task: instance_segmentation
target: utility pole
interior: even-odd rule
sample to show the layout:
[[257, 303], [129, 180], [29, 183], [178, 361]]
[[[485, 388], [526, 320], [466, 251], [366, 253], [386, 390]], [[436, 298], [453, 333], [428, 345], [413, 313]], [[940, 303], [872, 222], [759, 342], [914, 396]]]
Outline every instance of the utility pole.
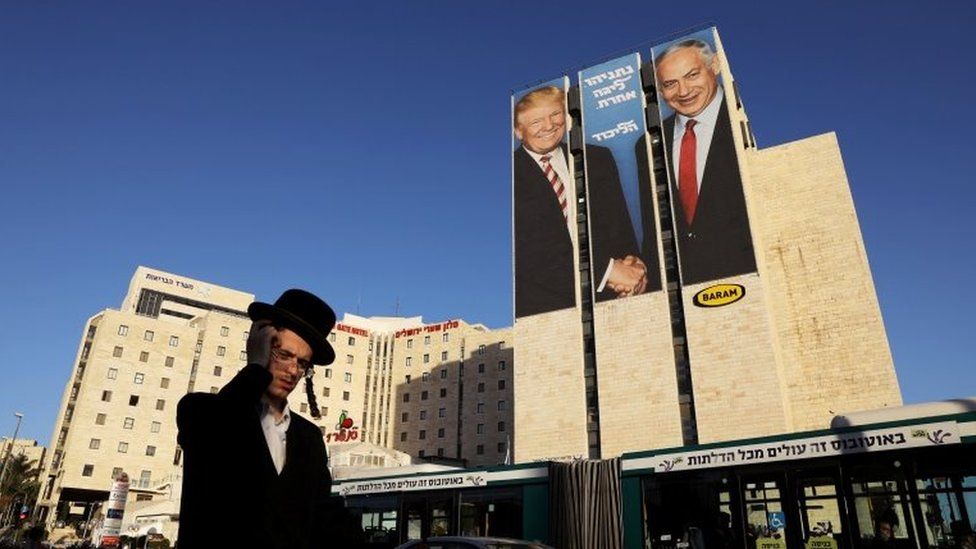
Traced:
[[19, 433], [19, 429], [23, 415], [21, 412], [15, 412], [15, 416], [17, 417], [17, 421], [13, 437], [11, 440], [4, 457], [2, 467], [0, 467], [0, 485], [1, 487], [4, 480], [7, 466], [13, 447]]

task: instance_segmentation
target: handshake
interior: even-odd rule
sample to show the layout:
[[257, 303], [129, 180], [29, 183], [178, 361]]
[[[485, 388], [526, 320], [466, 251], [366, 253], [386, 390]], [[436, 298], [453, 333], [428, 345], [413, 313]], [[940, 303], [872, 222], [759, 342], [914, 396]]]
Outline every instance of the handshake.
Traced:
[[645, 290], [647, 285], [647, 269], [642, 260], [632, 254], [620, 259], [614, 259], [607, 280], [606, 287], [615, 292], [617, 298], [642, 294]]

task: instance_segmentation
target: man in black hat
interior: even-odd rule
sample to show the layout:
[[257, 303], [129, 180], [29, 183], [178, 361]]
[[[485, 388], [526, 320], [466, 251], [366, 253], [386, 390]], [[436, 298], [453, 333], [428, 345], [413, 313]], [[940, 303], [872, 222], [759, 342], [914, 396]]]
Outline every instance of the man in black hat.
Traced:
[[[355, 546], [354, 540], [338, 542], [336, 516], [343, 511], [340, 503], [330, 497], [332, 481], [322, 434], [314, 424], [288, 410], [287, 399], [303, 376], [309, 390], [313, 365], [329, 365], [336, 356], [327, 339], [337, 317], [329, 306], [311, 293], [295, 289], [286, 291], [273, 305], [255, 302], [247, 310], [253, 322], [247, 342], [248, 364], [217, 394], [190, 393], [181, 400], [177, 409], [178, 441], [184, 452], [184, 471], [178, 542], [180, 548], [217, 547], [305, 548], [331, 546]], [[314, 395], [309, 402], [315, 408]]]

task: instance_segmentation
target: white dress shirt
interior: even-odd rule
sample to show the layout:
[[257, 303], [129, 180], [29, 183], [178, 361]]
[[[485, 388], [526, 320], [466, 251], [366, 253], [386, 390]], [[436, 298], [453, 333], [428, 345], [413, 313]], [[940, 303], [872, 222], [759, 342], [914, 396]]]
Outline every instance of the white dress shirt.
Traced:
[[276, 419], [273, 411], [267, 402], [262, 401], [260, 420], [265, 439], [276, 470], [280, 474], [283, 469], [286, 458], [286, 443], [287, 431], [290, 424], [290, 412], [287, 406], [284, 408], [282, 416], [280, 420]]
[[[718, 86], [715, 97], [699, 115], [692, 117], [696, 122], [694, 129], [696, 140], [696, 177], [699, 195], [701, 190], [702, 178], [718, 116], [724, 96], [724, 91], [722, 87]], [[680, 159], [681, 141], [685, 131], [685, 127], [689, 118], [677, 113], [675, 119], [674, 132], [672, 138], [672, 169], [677, 180], [678, 178]], [[680, 178], [676, 183], [680, 190], [681, 183]]]

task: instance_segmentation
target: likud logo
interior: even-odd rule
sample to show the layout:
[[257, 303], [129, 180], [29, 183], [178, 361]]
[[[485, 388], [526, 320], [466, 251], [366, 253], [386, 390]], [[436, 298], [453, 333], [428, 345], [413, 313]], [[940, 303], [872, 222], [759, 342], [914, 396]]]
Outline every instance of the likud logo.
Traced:
[[718, 307], [728, 305], [737, 302], [745, 296], [745, 286], [738, 284], [719, 284], [705, 288], [694, 295], [693, 301], [696, 306], [703, 307]]

